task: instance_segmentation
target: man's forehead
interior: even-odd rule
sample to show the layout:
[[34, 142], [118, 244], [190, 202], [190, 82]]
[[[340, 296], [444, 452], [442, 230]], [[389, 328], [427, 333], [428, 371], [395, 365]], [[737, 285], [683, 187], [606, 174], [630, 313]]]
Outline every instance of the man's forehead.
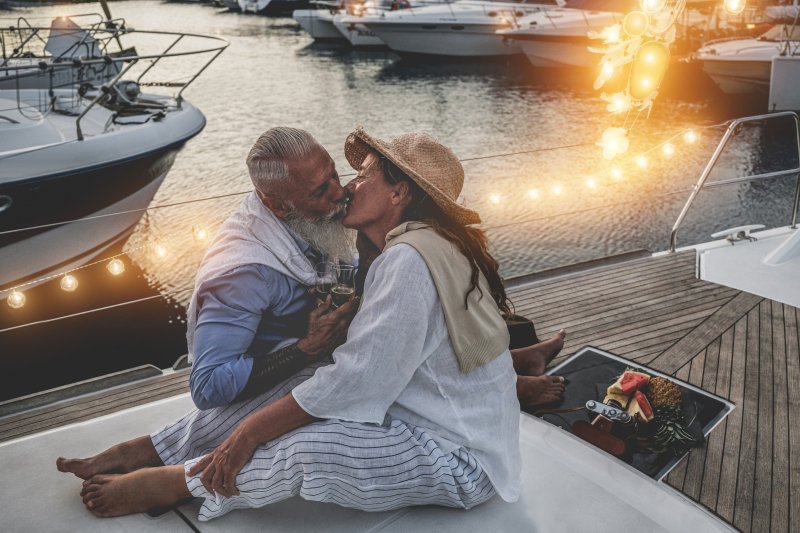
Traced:
[[335, 163], [328, 153], [321, 146], [319, 149], [314, 151], [308, 158], [290, 163], [290, 172], [295, 174], [293, 181], [298, 188], [308, 191], [312, 191], [328, 180], [335, 170]]

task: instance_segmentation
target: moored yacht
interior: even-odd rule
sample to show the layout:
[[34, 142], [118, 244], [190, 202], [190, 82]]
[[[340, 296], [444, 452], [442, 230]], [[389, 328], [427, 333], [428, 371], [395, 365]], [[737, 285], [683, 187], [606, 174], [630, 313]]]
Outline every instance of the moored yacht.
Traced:
[[488, 58], [505, 57], [521, 53], [516, 43], [505, 42], [494, 34], [497, 30], [512, 26], [513, 21], [527, 15], [557, 7], [557, 0], [502, 2], [475, 0], [461, 0], [454, 2], [396, 11], [366, 15], [359, 20], [397, 54], [407, 56], [435, 57]]
[[[199, 68], [175, 96], [142, 93], [140, 82], [155, 81], [146, 69], [133, 79], [122, 79], [138, 61], [149, 61], [151, 66], [171, 53], [167, 50], [158, 54], [142, 54], [117, 59], [119, 74], [100, 87], [89, 82], [63, 87], [0, 90], [0, 265], [0, 292], [10, 288], [85, 264], [130, 231], [138, 221], [164, 179], [181, 147], [204, 128], [205, 116], [182, 97], [183, 90], [205, 67]], [[205, 54], [212, 61], [228, 44], [221, 39], [184, 35], [186, 41], [197, 39], [206, 48], [190, 52], [182, 51], [181, 55]], [[108, 64], [104, 58], [50, 64], [46, 69], [51, 71]], [[37, 64], [0, 67], [0, 72], [25, 77], [27, 71], [41, 69]]]
[[299, 24], [300, 28], [310, 35], [315, 41], [326, 42], [346, 41], [345, 37], [334, 24], [334, 17], [339, 11], [340, 3], [336, 2], [316, 2], [316, 9], [300, 9], [293, 11], [292, 18]]
[[599, 63], [598, 55], [589, 51], [588, 47], [594, 43], [586, 36], [590, 32], [597, 32], [608, 26], [621, 22], [624, 15], [633, 6], [626, 0], [568, 0], [566, 7], [534, 13], [516, 21], [513, 27], [498, 30], [497, 34], [520, 48], [534, 67], [594, 67]]
[[259, 14], [281, 16], [291, 15], [294, 10], [309, 8], [310, 4], [308, 0], [238, 0], [239, 9], [244, 13]]
[[693, 55], [693, 59], [702, 63], [702, 68], [719, 87], [723, 93], [731, 95], [766, 93], [769, 87], [772, 59], [777, 56], [791, 56], [800, 55], [800, 25], [778, 24], [756, 38], [732, 39], [724, 39], [708, 42]]

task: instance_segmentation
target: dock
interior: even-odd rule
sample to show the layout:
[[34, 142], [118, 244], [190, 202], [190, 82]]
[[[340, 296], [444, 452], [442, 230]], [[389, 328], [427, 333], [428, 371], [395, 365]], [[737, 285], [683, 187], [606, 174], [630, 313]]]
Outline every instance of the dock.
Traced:
[[[798, 338], [798, 308], [695, 278], [695, 252], [689, 251], [666, 255], [632, 254], [619, 260], [586, 264], [508, 280], [508, 291], [517, 313], [532, 319], [542, 340], [564, 327], [568, 332], [566, 346], [554, 365], [587, 344], [672, 375], [733, 402], [736, 408], [709, 436], [706, 446], [694, 449], [663, 481], [741, 531], [800, 532], [800, 426], [793, 422], [800, 419], [800, 344]], [[20, 402], [7, 402], [0, 407], [0, 443], [188, 392], [188, 369], [149, 374], [106, 388], [86, 392], [76, 397], [57, 397], [46, 403], [33, 397]]]

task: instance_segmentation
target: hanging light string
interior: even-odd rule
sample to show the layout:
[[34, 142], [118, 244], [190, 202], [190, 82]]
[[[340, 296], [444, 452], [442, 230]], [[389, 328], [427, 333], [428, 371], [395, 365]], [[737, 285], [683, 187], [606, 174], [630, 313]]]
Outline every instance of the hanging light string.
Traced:
[[0, 329], [0, 333], [3, 333], [36, 325], [45, 324], [98, 312], [126, 306], [151, 300], [174, 296], [194, 290], [193, 287], [186, 287], [186, 288], [175, 290], [165, 294], [159, 294], [119, 303], [97, 308], [95, 308], [67, 315], [45, 319]]
[[[158, 257], [165, 257], [168, 250], [159, 242], [145, 245], [59, 273], [46, 276], [9, 288], [0, 290], [0, 293], [9, 293], [6, 299], [9, 306], [16, 309], [25, 305], [25, 294], [16, 290], [61, 277], [61, 287], [64, 291], [73, 292], [78, 288], [78, 279], [72, 276], [72, 272], [107, 262], [107, 268], [112, 275], [120, 275], [124, 270], [124, 264], [118, 257], [150, 247]], [[696, 130], [686, 130], [674, 134], [662, 142], [642, 152], [632, 160], [643, 168], [647, 166], [645, 155], [660, 148], [666, 157], [672, 156], [676, 148], [670, 142], [682, 135], [685, 142], [691, 144], [697, 140]], [[532, 222], [636, 203], [638, 201], [626, 201], [541, 217], [516, 221], [506, 224], [484, 227], [486, 231]], [[463, 162], [492, 158], [543, 152], [590, 145], [590, 143], [580, 143], [576, 144], [511, 152], [462, 159]], [[125, 211], [124, 213], [148, 211], [154, 209], [184, 205], [196, 202], [247, 194], [252, 191], [247, 191], [170, 203], [137, 210]], [[192, 229], [195, 241], [204, 241], [208, 236], [207, 230], [194, 226]], [[559, 195], [563, 192], [563, 185], [556, 183], [551, 186], [552, 194]], [[493, 193], [488, 196], [490, 203], [497, 204], [503, 199], [499, 194]], [[592, 189], [598, 188], [597, 180], [590, 176], [586, 181], [586, 186]], [[691, 189], [681, 189], [650, 197], [667, 196], [691, 191]], [[611, 170], [612, 178], [621, 179], [621, 170], [616, 167]], [[539, 192], [532, 188], [527, 195], [532, 199], [538, 198]], [[112, 213], [75, 220], [81, 221], [115, 215]], [[702, 129], [718, 128], [728, 125], [726, 123], [706, 126], [701, 126]]]
[[[195, 203], [227, 198], [249, 194], [253, 189], [174, 202], [141, 208], [80, 218], [0, 231], [0, 236], [10, 234], [64, 225], [73, 223], [90, 221], [110, 217], [135, 213], [142, 213], [159, 209], [180, 206]], [[574, 144], [545, 147], [518, 151], [499, 153], [460, 159], [461, 162], [467, 162], [520, 155], [524, 155], [591, 146], [596, 143], [584, 142]], [[696, 130], [726, 127], [730, 121], [704, 126], [695, 126]], [[349, 177], [356, 176], [355, 171], [350, 173], [340, 174], [340, 177]], [[686, 130], [682, 130], [670, 138], [684, 134]]]

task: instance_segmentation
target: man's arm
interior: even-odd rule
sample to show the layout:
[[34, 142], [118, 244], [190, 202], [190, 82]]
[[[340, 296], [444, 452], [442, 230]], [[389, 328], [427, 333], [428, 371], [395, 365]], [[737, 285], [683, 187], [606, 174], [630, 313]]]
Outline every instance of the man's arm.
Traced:
[[247, 352], [255, 337], [264, 314], [278, 302], [290, 299], [292, 295], [287, 285], [278, 279], [279, 274], [271, 269], [257, 265], [245, 265], [207, 282], [199, 288], [198, 299], [199, 312], [194, 337], [195, 360], [192, 367], [190, 382], [192, 397], [198, 408], [205, 409], [229, 404], [235, 401], [246, 385], [253, 369], [254, 359]]

